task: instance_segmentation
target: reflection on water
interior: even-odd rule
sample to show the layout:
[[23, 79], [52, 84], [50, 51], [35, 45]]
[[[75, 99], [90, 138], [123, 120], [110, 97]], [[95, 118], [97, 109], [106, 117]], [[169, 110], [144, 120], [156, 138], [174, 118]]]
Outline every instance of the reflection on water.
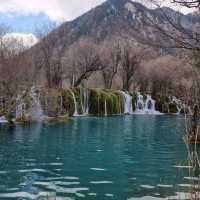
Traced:
[[168, 197], [176, 198], [184, 193], [189, 191], [191, 178], [194, 182], [195, 178], [188, 175], [188, 168], [178, 168], [179, 161], [185, 160], [187, 153], [182, 140], [183, 128], [183, 121], [180, 117], [164, 116], [119, 116], [121, 117], [97, 118], [93, 117], [77, 118], [66, 124], [61, 124], [47, 125], [37, 124], [29, 126], [18, 126], [11, 128], [4, 126], [0, 126], [0, 199], [36, 199], [40, 197], [48, 198], [46, 197], [55, 197], [60, 200], [69, 199], [131, 199], [162, 199]]

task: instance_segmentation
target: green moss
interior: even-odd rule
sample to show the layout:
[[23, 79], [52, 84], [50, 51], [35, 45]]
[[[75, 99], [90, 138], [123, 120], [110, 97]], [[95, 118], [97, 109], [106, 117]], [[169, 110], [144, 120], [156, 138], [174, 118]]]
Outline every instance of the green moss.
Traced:
[[14, 119], [14, 115], [13, 117], [12, 113], [8, 113], [4, 116], [6, 116], [6, 118], [10, 124], [13, 124]]
[[167, 96], [162, 96], [158, 95], [153, 97], [156, 101], [155, 106], [156, 110], [161, 112], [164, 113], [168, 113], [169, 111], [169, 105], [168, 105], [170, 100], [169, 99]]
[[112, 90], [102, 89], [91, 89], [90, 94], [90, 100], [89, 98], [90, 106], [90, 113], [94, 115], [105, 115], [105, 101], [107, 106], [107, 111], [108, 115], [111, 115], [118, 114], [121, 112], [122, 108], [122, 103], [123, 99], [120, 93], [116, 91]]
[[177, 107], [175, 103], [170, 103], [169, 106], [169, 112], [173, 114], [176, 114], [178, 111]]
[[74, 102], [71, 92], [68, 90], [62, 90], [62, 95], [63, 107], [70, 117], [71, 116], [72, 116], [75, 110]]
[[[75, 110], [74, 101], [73, 97], [72, 92], [74, 93], [76, 99], [78, 112], [81, 114], [82, 113], [81, 96], [80, 88], [66, 89], [52, 89], [44, 88], [40, 90], [40, 100], [41, 104], [44, 114], [55, 119], [61, 116], [72, 116]], [[89, 113], [93, 115], [100, 116], [105, 116], [105, 101], [107, 106], [107, 115], [114, 115], [122, 113], [124, 109], [124, 97], [122, 93], [116, 90], [108, 89], [93, 88], [88, 90], [89, 94]], [[170, 99], [165, 96], [158, 95], [153, 97], [156, 101], [155, 108], [159, 111], [163, 113], [177, 113], [178, 111], [175, 103], [170, 103]], [[12, 112], [15, 112], [16, 104], [16, 100], [9, 101], [9, 108], [3, 109], [0, 110], [0, 116], [3, 115], [8, 116], [7, 118], [12, 120], [13, 118]], [[23, 95], [23, 99], [26, 105], [27, 111], [31, 106], [32, 99], [27, 93]], [[132, 101], [133, 109], [134, 111], [137, 99], [137, 93], [132, 93]], [[28, 119], [17, 119], [21, 123], [27, 123]], [[145, 100], [147, 96], [143, 94]]]
[[94, 89], [92, 89], [90, 90], [89, 105], [89, 112], [94, 115], [98, 115], [100, 112], [100, 95], [98, 91], [99, 90]]
[[53, 117], [56, 117], [62, 114], [65, 114], [66, 112], [67, 111], [63, 109], [63, 104], [61, 102], [62, 94], [62, 90], [50, 89], [45, 89], [41, 91], [40, 99], [43, 111], [44, 111], [45, 115]]
[[7, 115], [6, 114], [6, 110], [2, 108], [0, 108], [0, 117], [3, 116]]

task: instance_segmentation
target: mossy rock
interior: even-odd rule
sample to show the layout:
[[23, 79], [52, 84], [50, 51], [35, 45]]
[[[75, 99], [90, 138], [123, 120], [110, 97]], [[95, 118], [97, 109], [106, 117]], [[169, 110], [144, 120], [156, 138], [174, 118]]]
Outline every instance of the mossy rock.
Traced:
[[89, 112], [94, 115], [96, 115], [100, 114], [100, 109], [101, 111], [100, 106], [100, 96], [99, 91], [95, 90], [97, 89], [92, 89], [90, 90], [89, 105]]
[[64, 110], [65, 109], [69, 116], [72, 116], [74, 113], [75, 109], [74, 102], [71, 92], [68, 90], [62, 90], [63, 106]]
[[63, 109], [63, 104], [61, 100], [63, 98], [62, 94], [62, 90], [50, 89], [44, 89], [46, 90], [42, 90], [40, 95], [40, 99], [43, 111], [44, 111], [45, 115], [52, 117], [57, 117], [58, 115], [66, 113], [66, 111], [67, 110]]
[[105, 115], [105, 103], [106, 101], [107, 109], [107, 114], [110, 115], [119, 114], [122, 109], [122, 103], [123, 99], [120, 93], [116, 91], [112, 90], [104, 89], [91, 89], [90, 94], [90, 100], [89, 98], [90, 105], [90, 113], [94, 115]]
[[15, 120], [15, 123], [18, 124], [28, 125], [34, 121], [30, 121], [32, 120], [24, 117], [21, 118], [19, 118]]
[[164, 103], [163, 105], [162, 103], [162, 113], [166, 113], [166, 114], [170, 113], [169, 108], [169, 104], [168, 103]]
[[178, 112], [177, 105], [174, 103], [170, 103], [169, 106], [169, 112], [173, 114], [176, 114]]
[[156, 103], [155, 104], [155, 109], [160, 112], [164, 113], [168, 113], [169, 111], [169, 101], [170, 101], [168, 97], [166, 96], [157, 95], [152, 98], [155, 99]]
[[54, 118], [52, 117], [51, 117], [44, 119], [43, 123], [51, 124], [58, 123], [66, 123], [71, 121], [73, 119], [66, 115], [63, 116], [59, 116]]
[[7, 113], [5, 109], [1, 108], [0, 109], [0, 117], [3, 116], [5, 116]]
[[180, 114], [190, 114], [190, 112], [189, 108], [184, 108], [186, 109], [182, 108], [180, 111]]
[[11, 125], [12, 123], [13, 125], [14, 121], [15, 116], [10, 112], [9, 114], [9, 111], [6, 115], [5, 114], [6, 118]]

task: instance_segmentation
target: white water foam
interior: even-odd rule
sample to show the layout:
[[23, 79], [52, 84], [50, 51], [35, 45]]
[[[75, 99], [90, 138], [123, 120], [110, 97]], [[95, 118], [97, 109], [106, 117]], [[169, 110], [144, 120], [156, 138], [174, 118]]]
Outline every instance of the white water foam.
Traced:
[[100, 168], [90, 168], [91, 170], [96, 171], [106, 171], [106, 169]]
[[73, 116], [79, 116], [79, 115], [77, 107], [77, 103], [75, 95], [73, 91], [71, 89], [70, 91], [71, 93], [73, 98], [74, 104], [74, 110], [75, 108]]
[[144, 98], [140, 93], [137, 93], [136, 112], [135, 110], [134, 114], [140, 114], [145, 115], [143, 114], [152, 115], [164, 115], [158, 111], [156, 111], [155, 106], [155, 102], [156, 104], [155, 99], [154, 101], [150, 95], [147, 95], [147, 97], [145, 101]]
[[84, 115], [88, 115], [89, 113], [89, 90], [86, 88], [80, 88], [80, 97], [82, 110], [82, 114]]
[[89, 183], [94, 184], [113, 184], [113, 182], [111, 181], [92, 181]]
[[7, 121], [5, 116], [1, 116], [3, 117], [0, 117], [0, 124], [3, 123], [1, 124], [5, 123], [8, 123], [8, 121]]
[[123, 95], [124, 99], [124, 114], [133, 114], [132, 98], [132, 96], [126, 92], [122, 91], [119, 92]]

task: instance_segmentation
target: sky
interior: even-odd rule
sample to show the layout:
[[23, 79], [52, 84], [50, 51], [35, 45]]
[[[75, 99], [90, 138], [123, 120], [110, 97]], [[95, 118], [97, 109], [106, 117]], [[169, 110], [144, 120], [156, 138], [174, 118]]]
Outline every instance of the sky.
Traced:
[[[53, 21], [59, 23], [71, 20], [79, 16], [89, 10], [104, 2], [106, 0], [0, 0], [0, 24], [6, 24], [11, 28], [13, 32], [33, 33], [35, 28], [43, 24]], [[149, 5], [147, 0], [136, 0], [138, 1], [142, 1], [145, 5]], [[188, 10], [184, 10], [184, 12], [188, 12]]]

